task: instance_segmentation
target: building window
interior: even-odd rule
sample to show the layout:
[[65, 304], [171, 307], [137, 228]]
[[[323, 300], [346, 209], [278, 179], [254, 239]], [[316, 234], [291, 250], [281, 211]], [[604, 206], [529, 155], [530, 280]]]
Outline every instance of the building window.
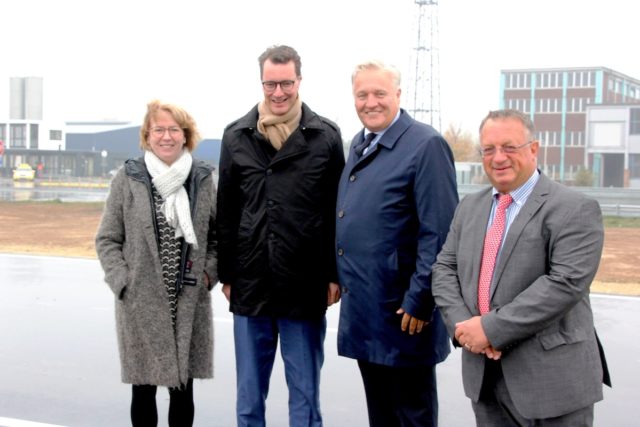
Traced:
[[640, 154], [629, 154], [629, 170], [630, 178], [640, 178]]
[[583, 144], [583, 132], [579, 131], [570, 131], [568, 137], [567, 145], [572, 146], [582, 146]]
[[62, 131], [60, 130], [50, 130], [49, 133], [49, 138], [50, 140], [61, 141], [62, 139]]
[[631, 108], [630, 111], [630, 134], [632, 135], [636, 135], [640, 134], [640, 108]]
[[37, 124], [30, 124], [30, 141], [29, 148], [32, 149], [37, 149], [38, 147], [39, 133], [39, 128]]
[[26, 148], [26, 124], [10, 124], [10, 148]]
[[0, 123], [0, 140], [2, 141], [6, 141], [6, 124], [2, 123], [1, 125]]

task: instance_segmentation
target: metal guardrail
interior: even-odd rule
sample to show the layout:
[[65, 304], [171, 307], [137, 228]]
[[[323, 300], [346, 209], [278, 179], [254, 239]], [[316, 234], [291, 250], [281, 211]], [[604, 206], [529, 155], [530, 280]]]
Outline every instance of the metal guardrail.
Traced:
[[[618, 188], [580, 187], [570, 187], [574, 190], [581, 192], [590, 197], [598, 201], [602, 209], [603, 215], [611, 216], [634, 217], [640, 217], [640, 189], [636, 188]], [[459, 197], [462, 198], [467, 195], [479, 191], [488, 186], [487, 184], [460, 184], [458, 188]]]
[[600, 204], [602, 211], [603, 215], [608, 216], [633, 217], [640, 217], [640, 205], [631, 205], [609, 204]]
[[[105, 185], [96, 185], [92, 182], [82, 188], [71, 183], [74, 188], [66, 188], [62, 186], [51, 187], [36, 185], [32, 183], [22, 183], [27, 188], [22, 188], [14, 185], [11, 180], [0, 180], [0, 200], [45, 200], [58, 199], [64, 201], [105, 201], [107, 194], [107, 189]], [[615, 188], [570, 187], [597, 200], [601, 207], [603, 214], [609, 216], [640, 217], [640, 189]], [[489, 184], [459, 184], [458, 191], [460, 198], [486, 188]]]

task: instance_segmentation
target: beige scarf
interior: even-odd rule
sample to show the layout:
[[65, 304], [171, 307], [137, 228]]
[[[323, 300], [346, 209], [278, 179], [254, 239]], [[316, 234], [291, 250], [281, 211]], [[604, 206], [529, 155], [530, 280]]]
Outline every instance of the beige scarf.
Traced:
[[280, 150], [283, 144], [299, 125], [301, 117], [301, 101], [299, 95], [297, 100], [289, 111], [283, 115], [274, 115], [263, 100], [258, 107], [259, 117], [257, 125], [259, 131], [272, 145], [276, 150]]

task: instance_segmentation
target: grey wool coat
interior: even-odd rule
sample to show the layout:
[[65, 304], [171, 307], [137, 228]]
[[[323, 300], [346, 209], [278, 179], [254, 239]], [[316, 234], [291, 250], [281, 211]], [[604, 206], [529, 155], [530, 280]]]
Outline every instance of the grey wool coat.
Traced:
[[127, 161], [113, 179], [96, 238], [96, 250], [105, 274], [105, 282], [110, 286], [115, 298], [116, 324], [123, 383], [146, 384], [175, 387], [185, 384], [189, 378], [211, 378], [213, 374], [213, 332], [211, 300], [209, 290], [205, 285], [205, 272], [209, 276], [211, 285], [217, 283], [217, 265], [215, 227], [215, 191], [211, 167], [195, 159], [185, 186], [189, 195], [193, 225], [199, 248], [183, 243], [180, 279], [182, 284], [178, 300], [176, 327], [175, 334], [172, 325], [168, 295], [162, 281], [162, 269], [159, 255], [157, 229], [151, 191], [151, 180], [143, 159]]

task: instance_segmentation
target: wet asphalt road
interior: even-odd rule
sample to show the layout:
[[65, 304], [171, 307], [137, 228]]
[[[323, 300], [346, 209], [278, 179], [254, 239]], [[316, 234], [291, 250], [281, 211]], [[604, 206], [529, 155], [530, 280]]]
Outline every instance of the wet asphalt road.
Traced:
[[[130, 386], [121, 384], [115, 334], [112, 293], [102, 281], [102, 272], [97, 261], [93, 260], [0, 254], [0, 405], [0, 417], [69, 426], [129, 426]], [[614, 389], [605, 388], [605, 401], [596, 404], [596, 426], [637, 426], [632, 409], [637, 406], [640, 375], [640, 342], [637, 337], [640, 326], [640, 298], [593, 295], [592, 299], [597, 329], [605, 347], [614, 384]], [[195, 382], [196, 415], [195, 426], [234, 427], [235, 384], [232, 321], [226, 302], [218, 287], [213, 290], [215, 326], [215, 379]], [[367, 426], [367, 419], [363, 390], [355, 361], [336, 356], [337, 306], [328, 311], [328, 331], [325, 344], [326, 358], [322, 373], [321, 400], [325, 426]], [[470, 405], [462, 390], [460, 370], [460, 350], [456, 350], [438, 369], [440, 404], [440, 426], [445, 427], [463, 427], [475, 425]], [[281, 361], [277, 358], [267, 405], [268, 426], [287, 427], [287, 395]], [[166, 426], [167, 392], [162, 388], [157, 391], [161, 426]]]

